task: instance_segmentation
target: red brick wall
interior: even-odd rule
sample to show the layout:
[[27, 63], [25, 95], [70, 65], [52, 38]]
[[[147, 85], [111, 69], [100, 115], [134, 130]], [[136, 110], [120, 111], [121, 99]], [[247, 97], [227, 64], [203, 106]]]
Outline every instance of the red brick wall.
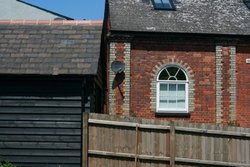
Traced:
[[225, 126], [226, 125], [230, 122], [230, 87], [230, 48], [228, 47], [222, 47], [222, 91], [221, 89], [222, 93], [222, 122]]
[[249, 127], [250, 127], [250, 64], [247, 64], [246, 61], [247, 58], [250, 58], [250, 45], [246, 46], [239, 46], [237, 49], [237, 71], [236, 75], [237, 79], [237, 86], [236, 84], [237, 92], [237, 122], [240, 126]]
[[[170, 40], [155, 40], [151, 39], [151, 41], [147, 40], [134, 40], [131, 42], [130, 63], [130, 89], [129, 101], [129, 111], [130, 116], [152, 119], [181, 120], [200, 123], [216, 123], [216, 102], [216, 46], [214, 42], [208, 41], [184, 40], [168, 41]], [[236, 111], [237, 116], [236, 121], [232, 116], [235, 114], [232, 102], [234, 99], [231, 88], [235, 86], [232, 77], [235, 71], [230, 68], [234, 66], [232, 56], [232, 47], [227, 44], [222, 44], [221, 51], [221, 72], [221, 80], [217, 81], [219, 83], [221, 82], [220, 98], [221, 108], [217, 112], [222, 112], [221, 123], [225, 125], [237, 125], [245, 127], [250, 127], [250, 109], [249, 105], [250, 99], [250, 73], [249, 75], [250, 64], [246, 64], [246, 59], [250, 57], [250, 46], [245, 45], [238, 46], [236, 58]], [[186, 70], [189, 76], [190, 81], [194, 86], [191, 93], [193, 98], [188, 102], [193, 104], [190, 108], [190, 116], [186, 117], [176, 115], [172, 116], [156, 116], [156, 90], [155, 92], [156, 83], [157, 73], [164, 64], [173, 64], [172, 62], [176, 63]], [[114, 100], [114, 112], [119, 115], [124, 115], [124, 100], [120, 94], [119, 89], [115, 89]], [[124, 44], [120, 42], [115, 44], [115, 59], [124, 62], [125, 54]], [[123, 82], [121, 86], [122, 93], [126, 93]]]
[[[176, 118], [177, 119], [183, 119], [194, 122], [213, 123], [215, 122], [215, 47], [212, 45], [205, 45], [190, 43], [177, 43], [175, 44], [167, 42], [157, 43], [156, 41], [152, 42], [145, 42], [140, 41], [132, 43], [131, 56], [131, 99], [130, 103], [131, 115], [144, 118], [156, 118], [155, 113], [151, 108], [151, 79], [155, 77], [153, 71], [154, 67], [160, 62], [164, 61], [166, 62], [171, 59], [175, 59], [177, 62], [181, 62], [186, 65], [190, 67], [194, 74], [193, 73], [194, 78], [192, 78], [194, 82], [195, 86], [194, 99], [194, 109], [191, 113], [190, 118]], [[173, 117], [169, 118], [164, 116], [159, 119], [176, 119]]]
[[[118, 86], [115, 90], [115, 110], [117, 115], [123, 115], [124, 111], [123, 108], [124, 98], [123, 100], [124, 88], [124, 81], [123, 83], [119, 85], [119, 89]], [[124, 51], [125, 51], [124, 44], [122, 43], [117, 43], [116, 46], [116, 60], [119, 61], [124, 62], [125, 57], [123, 56], [125, 56]]]

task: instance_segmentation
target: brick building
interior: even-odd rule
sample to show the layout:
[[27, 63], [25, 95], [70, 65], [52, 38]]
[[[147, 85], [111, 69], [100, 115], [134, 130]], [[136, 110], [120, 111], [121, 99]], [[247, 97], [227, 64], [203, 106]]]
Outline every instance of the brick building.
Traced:
[[[108, 0], [106, 4], [106, 12], [105, 19], [108, 61], [108, 78], [109, 89], [108, 94], [109, 104], [108, 109], [110, 114], [122, 115], [156, 119], [175, 119], [203, 123], [220, 123], [226, 125], [235, 125], [239, 126], [250, 127], [250, 108], [248, 104], [250, 100], [249, 92], [250, 90], [250, 77], [249, 73], [250, 63], [250, 1], [234, 0], [227, 1], [223, 0], [165, 0]], [[111, 68], [111, 62], [118, 61], [125, 64], [124, 77], [123, 82], [118, 86], [114, 87], [114, 84], [121, 73], [115, 74]]]

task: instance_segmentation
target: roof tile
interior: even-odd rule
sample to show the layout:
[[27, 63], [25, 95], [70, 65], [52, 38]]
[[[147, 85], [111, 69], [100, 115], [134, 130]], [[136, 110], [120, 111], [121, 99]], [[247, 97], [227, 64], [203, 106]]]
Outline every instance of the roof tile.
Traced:
[[243, 2], [243, 0], [173, 0], [177, 10], [154, 10], [152, 0], [108, 0], [109, 2], [110, 17], [111, 23], [111, 30], [116, 31], [155, 32], [180, 33], [194, 33], [217, 34], [246, 35], [250, 35], [250, 11]]
[[[100, 47], [102, 26], [102, 22], [82, 21], [73, 21], [63, 24], [67, 22], [63, 22], [47, 21], [33, 21], [33, 24], [23, 24], [27, 21], [17, 21], [19, 22], [12, 21], [6, 22], [0, 21], [0, 74], [46, 74], [51, 75], [68, 74], [85, 75], [83, 74], [93, 75], [97, 74], [100, 52]], [[49, 23], [51, 24], [44, 25], [44, 23]]]

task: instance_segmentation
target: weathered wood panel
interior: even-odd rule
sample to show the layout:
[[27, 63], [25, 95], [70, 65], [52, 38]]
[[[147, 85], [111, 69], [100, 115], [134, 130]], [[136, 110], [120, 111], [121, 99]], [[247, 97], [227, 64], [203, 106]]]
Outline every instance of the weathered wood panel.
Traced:
[[[71, 97], [55, 97], [11, 96], [0, 96], [0, 154], [5, 160], [13, 163], [18, 166], [31, 167], [39, 167], [43, 166], [50, 167], [80, 167], [81, 157], [80, 159], [81, 151], [81, 117], [82, 113], [81, 106], [81, 97], [77, 96]], [[86, 105], [87, 107], [86, 111], [89, 111], [89, 105]]]

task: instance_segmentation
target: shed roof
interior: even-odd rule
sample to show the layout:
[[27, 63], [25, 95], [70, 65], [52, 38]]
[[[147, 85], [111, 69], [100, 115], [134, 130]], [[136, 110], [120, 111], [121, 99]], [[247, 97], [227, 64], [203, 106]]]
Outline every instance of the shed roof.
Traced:
[[244, 3], [243, 0], [172, 0], [177, 10], [155, 10], [153, 5], [152, 0], [108, 0], [109, 6], [111, 26], [111, 30], [116, 31], [156, 32], [179, 33], [194, 33], [217, 34], [244, 35], [250, 35], [250, 11]]
[[65, 74], [88, 75], [97, 74], [100, 52], [102, 24], [102, 21], [31, 21], [20, 20], [16, 21], [0, 21], [0, 74], [43, 74], [54, 75]]

